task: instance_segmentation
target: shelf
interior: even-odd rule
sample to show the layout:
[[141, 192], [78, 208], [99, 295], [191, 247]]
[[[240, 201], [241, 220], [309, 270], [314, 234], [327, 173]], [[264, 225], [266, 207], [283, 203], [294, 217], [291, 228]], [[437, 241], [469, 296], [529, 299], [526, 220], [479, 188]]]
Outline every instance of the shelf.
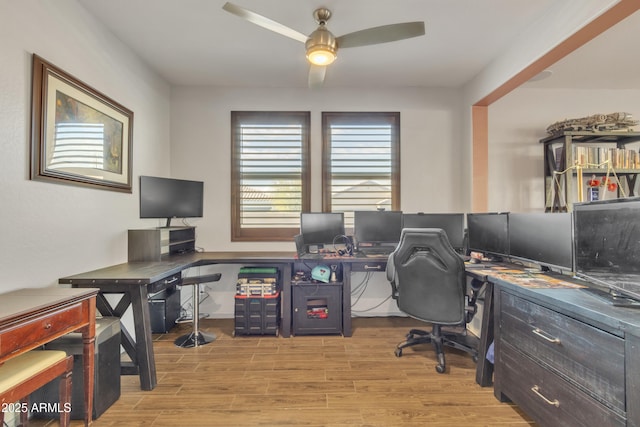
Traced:
[[180, 226], [182, 227], [162, 227], [149, 229], [135, 230], [128, 230], [128, 261], [159, 261], [163, 255], [193, 252], [195, 251], [195, 227]]
[[[640, 142], [640, 132], [618, 131], [599, 132], [585, 131], [565, 131], [556, 133], [540, 140], [544, 147], [545, 211], [554, 212], [571, 211], [573, 203], [587, 200], [587, 181], [594, 175], [599, 177], [609, 175], [610, 179], [617, 178], [618, 190], [613, 197], [633, 196], [637, 191], [637, 177], [640, 172], [640, 168], [629, 168], [628, 166], [637, 166], [639, 158], [638, 147], [628, 145]], [[571, 170], [578, 163], [590, 166], [580, 169], [582, 179], [578, 179], [579, 172], [575, 169]], [[591, 166], [604, 164], [608, 160], [612, 168]], [[627, 166], [626, 168], [618, 168], [617, 165]], [[582, 188], [578, 188], [582, 180]]]
[[580, 131], [566, 131], [556, 133], [540, 140], [540, 143], [550, 143], [568, 137], [575, 143], [615, 143], [624, 145], [633, 142], [640, 141], [640, 132], [621, 131], [615, 132], [602, 132]]

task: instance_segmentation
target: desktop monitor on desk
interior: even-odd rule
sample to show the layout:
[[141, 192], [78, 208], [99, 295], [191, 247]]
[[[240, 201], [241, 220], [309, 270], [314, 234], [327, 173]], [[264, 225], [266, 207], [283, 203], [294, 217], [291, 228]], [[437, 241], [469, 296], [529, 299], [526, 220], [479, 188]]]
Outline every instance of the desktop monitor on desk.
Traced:
[[636, 299], [640, 299], [640, 240], [640, 197], [625, 198], [584, 203], [578, 203], [574, 205], [574, 247], [575, 269], [576, 276]]
[[166, 227], [169, 227], [172, 218], [191, 218], [203, 216], [203, 182], [150, 176], [140, 176], [140, 218], [151, 218], [166, 219]]
[[424, 213], [406, 214], [403, 214], [403, 228], [439, 228], [444, 230], [453, 248], [458, 251], [462, 251], [464, 247], [464, 229], [465, 215], [462, 213]]
[[314, 247], [321, 248], [325, 246], [331, 246], [337, 243], [343, 243], [343, 240], [337, 238], [343, 237], [345, 233], [344, 222], [344, 213], [312, 212], [302, 212], [300, 218], [300, 232], [303, 242], [306, 247]]
[[569, 272], [573, 270], [572, 228], [571, 213], [509, 213], [508, 223], [509, 229], [509, 257], [540, 265], [544, 269], [554, 269]]
[[509, 255], [508, 220], [508, 213], [471, 213], [467, 215], [467, 225], [469, 244], [468, 242], [469, 251], [479, 252], [500, 257]]
[[399, 241], [403, 226], [402, 211], [354, 211], [354, 234], [359, 250], [366, 248], [395, 248]]

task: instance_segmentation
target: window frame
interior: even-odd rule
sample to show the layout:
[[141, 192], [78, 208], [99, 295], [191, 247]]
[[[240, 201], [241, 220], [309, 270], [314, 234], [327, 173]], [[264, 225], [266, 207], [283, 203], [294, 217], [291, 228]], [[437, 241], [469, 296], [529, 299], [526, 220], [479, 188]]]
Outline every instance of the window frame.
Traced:
[[257, 120], [280, 124], [297, 123], [302, 124], [301, 159], [301, 212], [310, 210], [310, 130], [311, 116], [309, 111], [231, 111], [231, 241], [291, 241], [294, 235], [299, 234], [299, 227], [274, 227], [250, 228], [241, 226], [241, 215], [242, 189], [240, 159], [238, 147], [240, 140], [237, 130], [244, 123]]
[[351, 124], [377, 124], [384, 122], [392, 126], [391, 143], [391, 195], [392, 199], [391, 206], [391, 210], [400, 210], [401, 202], [401, 175], [400, 152], [400, 112], [322, 112], [322, 210], [325, 212], [333, 212], [331, 192], [332, 186], [331, 161], [331, 150], [332, 146], [331, 135], [331, 125], [340, 123]]

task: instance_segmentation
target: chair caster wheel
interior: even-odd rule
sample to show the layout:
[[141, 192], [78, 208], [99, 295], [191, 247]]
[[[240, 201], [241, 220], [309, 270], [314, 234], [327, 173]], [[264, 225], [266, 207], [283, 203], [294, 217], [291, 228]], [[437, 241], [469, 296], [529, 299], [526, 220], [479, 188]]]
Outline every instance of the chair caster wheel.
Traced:
[[435, 368], [438, 373], [443, 374], [445, 371], [445, 366], [441, 365], [436, 365], [436, 367]]
[[396, 349], [395, 349], [394, 353], [396, 357], [401, 357], [402, 355], [402, 349], [398, 348]]

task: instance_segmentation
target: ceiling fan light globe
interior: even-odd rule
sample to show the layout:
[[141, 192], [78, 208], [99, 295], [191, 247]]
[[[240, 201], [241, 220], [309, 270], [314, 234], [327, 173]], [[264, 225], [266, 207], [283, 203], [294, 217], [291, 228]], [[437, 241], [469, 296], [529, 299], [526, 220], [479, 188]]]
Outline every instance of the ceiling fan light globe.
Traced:
[[329, 65], [335, 61], [336, 55], [334, 50], [327, 46], [315, 46], [307, 50], [307, 58], [310, 63], [315, 65], [324, 66]]

